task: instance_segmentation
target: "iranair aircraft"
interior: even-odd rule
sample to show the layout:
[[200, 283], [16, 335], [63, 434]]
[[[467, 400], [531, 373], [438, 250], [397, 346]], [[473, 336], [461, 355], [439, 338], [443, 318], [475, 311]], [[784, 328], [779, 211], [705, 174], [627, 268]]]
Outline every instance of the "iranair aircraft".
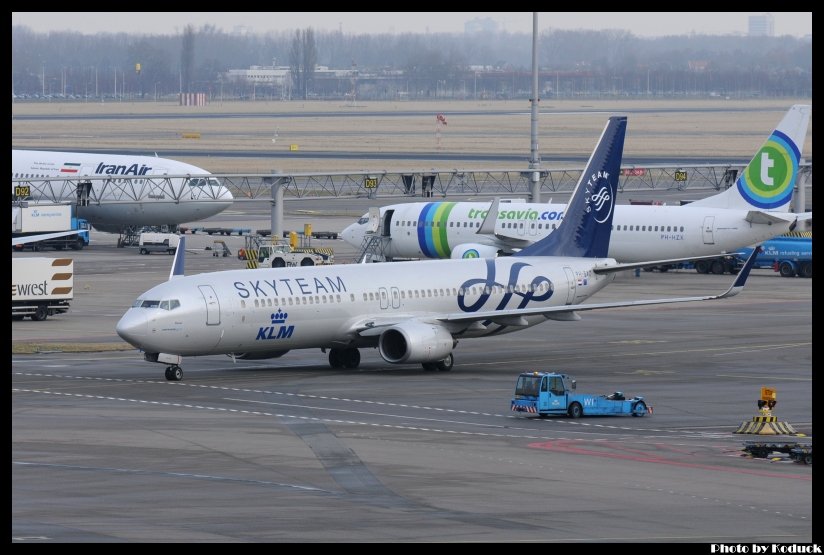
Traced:
[[577, 321], [579, 311], [619, 307], [722, 299], [740, 292], [755, 258], [751, 257], [731, 287], [721, 295], [587, 304], [580, 304], [614, 279], [615, 272], [640, 266], [618, 263], [607, 255], [627, 119], [611, 116], [566, 208], [567, 215], [556, 232], [509, 257], [478, 259], [409, 261], [385, 264], [360, 264], [231, 270], [183, 276], [184, 239], [183, 235], [168, 280], [140, 295], [115, 326], [119, 336], [143, 352], [146, 361], [167, 364], [166, 379], [174, 381], [182, 379], [182, 357], [222, 354], [245, 359], [278, 358], [291, 349], [321, 348], [333, 368], [357, 368], [360, 362], [360, 348], [377, 348], [387, 364], [421, 363], [425, 370], [451, 370], [454, 349], [460, 339], [492, 336], [522, 330], [548, 320]]
[[[682, 206], [616, 205], [608, 256], [627, 263], [657, 258], [684, 258], [731, 252], [793, 230], [797, 221], [811, 219], [812, 213], [797, 214], [788, 212], [810, 117], [811, 105], [794, 105], [788, 112], [742, 173], [734, 186], [716, 195]], [[564, 205], [516, 202], [496, 204], [497, 200], [492, 203], [474, 202], [421, 202], [390, 205], [380, 208], [380, 217], [370, 220], [368, 213], [342, 231], [342, 238], [355, 247], [361, 247], [365, 237], [379, 235], [390, 240], [382, 246], [385, 258], [455, 258], [490, 257], [511, 254], [552, 233], [565, 217]]]
[[[233, 199], [232, 193], [207, 171], [189, 164], [159, 157], [23, 150], [12, 149], [12, 179], [26, 179], [12, 183], [12, 197], [33, 200], [54, 200], [55, 196], [70, 200], [79, 198], [73, 182], [69, 190], [62, 180], [45, 183], [42, 179], [70, 177], [77, 179], [76, 185], [83, 186], [83, 177], [88, 176], [87, 203], [81, 203], [77, 208], [77, 216], [86, 219], [98, 230], [117, 233], [126, 227], [175, 225], [204, 219], [214, 215], [231, 206]], [[163, 175], [188, 177], [163, 179]], [[28, 194], [20, 194], [21, 187]]]

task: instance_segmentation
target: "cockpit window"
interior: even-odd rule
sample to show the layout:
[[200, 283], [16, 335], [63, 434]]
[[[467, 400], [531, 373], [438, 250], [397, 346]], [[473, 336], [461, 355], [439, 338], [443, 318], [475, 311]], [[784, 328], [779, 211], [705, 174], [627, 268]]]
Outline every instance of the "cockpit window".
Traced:
[[362, 217], [358, 219], [357, 223], [360, 225], [361, 225], [365, 224], [369, 222], [369, 218], [367, 217]]
[[160, 300], [151, 300], [139, 299], [131, 306], [138, 308], [159, 308], [163, 310], [173, 310], [179, 307], [180, 303], [178, 299], [158, 301]]

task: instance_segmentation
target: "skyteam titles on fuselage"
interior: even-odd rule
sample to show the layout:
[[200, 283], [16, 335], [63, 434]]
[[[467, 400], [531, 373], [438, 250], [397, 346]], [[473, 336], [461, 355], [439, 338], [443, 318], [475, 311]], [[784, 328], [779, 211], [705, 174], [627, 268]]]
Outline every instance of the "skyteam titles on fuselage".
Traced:
[[[306, 296], [311, 295], [347, 292], [346, 284], [341, 276], [327, 277], [325, 281], [316, 277], [309, 279], [300, 277], [296, 278], [283, 278], [272, 280], [237, 281], [233, 283], [237, 296], [242, 299], [268, 297], [302, 295]], [[282, 286], [281, 292], [278, 291], [278, 283]]]

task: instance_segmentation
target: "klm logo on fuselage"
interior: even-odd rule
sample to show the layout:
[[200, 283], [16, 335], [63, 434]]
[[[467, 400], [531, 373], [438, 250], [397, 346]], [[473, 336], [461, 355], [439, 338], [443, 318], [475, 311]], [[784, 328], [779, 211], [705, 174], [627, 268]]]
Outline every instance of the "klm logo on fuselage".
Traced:
[[145, 165], [136, 164], [126, 165], [108, 165], [104, 163], [100, 163], [95, 170], [95, 174], [104, 175], [124, 175], [141, 176], [146, 174], [152, 168]]
[[294, 331], [294, 326], [290, 325], [286, 325], [286, 320], [289, 315], [280, 309], [275, 313], [271, 314], [271, 326], [260, 327], [257, 335], [256, 340], [266, 340], [287, 339], [291, 337]]

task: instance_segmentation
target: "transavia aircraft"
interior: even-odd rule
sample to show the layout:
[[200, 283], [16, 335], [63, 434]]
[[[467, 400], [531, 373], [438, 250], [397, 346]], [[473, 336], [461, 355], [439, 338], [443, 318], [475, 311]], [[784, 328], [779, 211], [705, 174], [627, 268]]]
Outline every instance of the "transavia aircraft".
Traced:
[[[126, 227], [177, 225], [204, 219], [219, 213], [233, 204], [232, 193], [207, 171], [196, 166], [160, 157], [24, 150], [12, 149], [12, 179], [23, 180], [12, 183], [12, 198], [27, 200], [65, 200], [74, 201], [82, 195], [89, 201], [78, 204], [76, 216], [86, 219], [98, 230], [117, 233]], [[69, 187], [62, 181], [53, 181], [46, 187], [45, 180], [65, 177], [77, 178]], [[190, 177], [162, 179], [164, 175], [186, 175]], [[75, 187], [88, 188], [83, 191], [75, 191]], [[48, 188], [48, 193], [44, 194], [43, 188]]]
[[[737, 180], [736, 185], [719, 194], [682, 206], [652, 206], [616, 205], [608, 256], [622, 262], [637, 262], [654, 258], [684, 258], [732, 252], [792, 230], [798, 219], [811, 219], [812, 213], [796, 214], [788, 212], [810, 117], [811, 105], [794, 105], [788, 112]], [[565, 206], [556, 204], [525, 203], [439, 202], [417, 202], [385, 206], [380, 209], [379, 220], [371, 222], [368, 214], [343, 230], [342, 237], [353, 246], [359, 247], [370, 233], [389, 239], [381, 249], [386, 258], [451, 258], [488, 257], [512, 253], [550, 234], [565, 216]]]
[[626, 128], [626, 116], [610, 118], [566, 209], [567, 216], [553, 234], [506, 258], [413, 261], [388, 264], [363, 264], [222, 271], [183, 277], [184, 236], [179, 246], [169, 280], [140, 295], [116, 325], [118, 335], [144, 352], [145, 360], [167, 364], [166, 378], [180, 380], [182, 356], [225, 354], [241, 358], [258, 359], [280, 357], [290, 349], [327, 348], [331, 367], [355, 368], [360, 364], [360, 347], [376, 347], [387, 363], [421, 363], [426, 370], [451, 370], [454, 349], [460, 339], [496, 335], [518, 331], [548, 320], [579, 320], [578, 311], [628, 306], [712, 300], [733, 296], [742, 289], [754, 259], [749, 260], [729, 290], [720, 295], [588, 304], [579, 304], [614, 280], [615, 272], [644, 265], [619, 263], [606, 256], [611, 232], [619, 170]]

